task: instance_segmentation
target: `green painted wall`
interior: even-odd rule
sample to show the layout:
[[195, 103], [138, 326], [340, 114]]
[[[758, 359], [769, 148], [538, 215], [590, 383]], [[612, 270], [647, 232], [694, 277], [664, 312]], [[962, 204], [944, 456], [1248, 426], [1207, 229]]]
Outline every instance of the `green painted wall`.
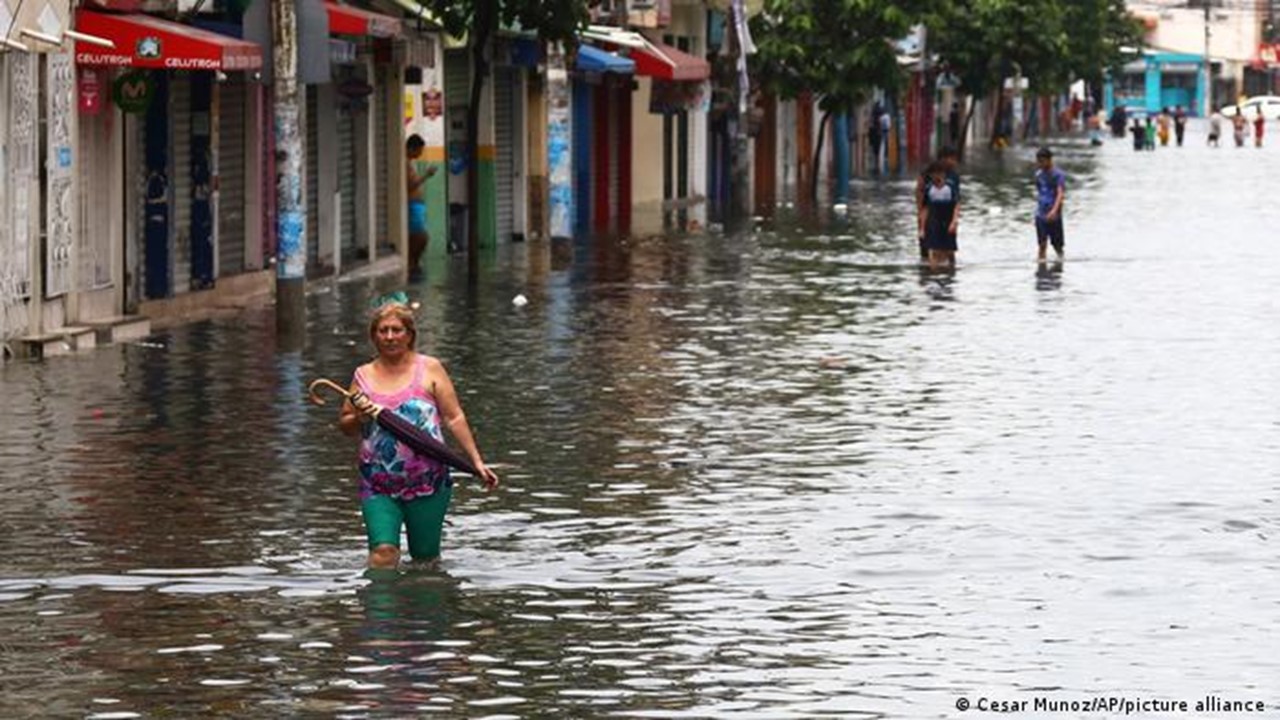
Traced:
[[[491, 248], [496, 247], [496, 170], [491, 148], [487, 154], [482, 147], [480, 153], [481, 157], [479, 161], [478, 189], [479, 197], [478, 242], [481, 247]], [[486, 154], [491, 156], [486, 158]]]
[[436, 174], [427, 181], [426, 188], [428, 215], [428, 227], [430, 239], [423, 263], [431, 263], [433, 259], [446, 257], [447, 251], [448, 235], [447, 166], [444, 161], [438, 162], [429, 162], [428, 166], [436, 168]]

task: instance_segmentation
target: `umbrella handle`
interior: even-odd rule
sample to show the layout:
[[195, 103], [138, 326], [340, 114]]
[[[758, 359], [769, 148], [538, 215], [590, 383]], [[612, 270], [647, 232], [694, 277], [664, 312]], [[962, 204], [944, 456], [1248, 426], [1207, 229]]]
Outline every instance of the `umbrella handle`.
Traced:
[[346, 399], [350, 399], [353, 395], [347, 389], [328, 379], [321, 378], [313, 381], [309, 386], [309, 397], [312, 402], [317, 405], [324, 405], [325, 401], [317, 392], [318, 387], [323, 387], [328, 388], [341, 395]]

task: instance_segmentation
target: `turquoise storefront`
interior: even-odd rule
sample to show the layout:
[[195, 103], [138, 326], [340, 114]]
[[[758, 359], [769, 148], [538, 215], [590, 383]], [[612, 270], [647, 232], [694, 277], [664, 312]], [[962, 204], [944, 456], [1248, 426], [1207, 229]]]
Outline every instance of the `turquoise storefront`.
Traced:
[[1128, 63], [1121, 72], [1109, 77], [1104, 86], [1104, 105], [1108, 115], [1117, 104], [1132, 111], [1136, 110], [1154, 114], [1165, 108], [1183, 107], [1190, 115], [1201, 115], [1205, 94], [1204, 56], [1196, 54], [1149, 51], [1140, 59]]

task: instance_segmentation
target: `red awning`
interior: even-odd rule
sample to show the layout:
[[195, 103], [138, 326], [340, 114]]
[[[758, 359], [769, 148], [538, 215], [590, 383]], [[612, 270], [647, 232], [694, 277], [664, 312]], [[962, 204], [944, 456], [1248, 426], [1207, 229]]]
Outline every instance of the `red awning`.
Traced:
[[706, 60], [689, 54], [665, 44], [648, 41], [646, 47], [632, 49], [630, 57], [635, 63], [637, 75], [654, 77], [659, 79], [685, 81], [697, 81], [710, 78], [710, 65]]
[[394, 37], [401, 33], [401, 21], [397, 18], [346, 5], [342, 5], [331, 0], [325, 2], [328, 17], [330, 34], [382, 37]]
[[106, 48], [86, 43], [76, 43], [75, 57], [77, 64], [91, 66], [117, 66], [143, 68], [199, 70], [253, 70], [262, 67], [262, 52], [257, 44], [142, 14], [111, 14], [82, 9], [77, 11], [75, 30], [115, 42], [115, 48]]

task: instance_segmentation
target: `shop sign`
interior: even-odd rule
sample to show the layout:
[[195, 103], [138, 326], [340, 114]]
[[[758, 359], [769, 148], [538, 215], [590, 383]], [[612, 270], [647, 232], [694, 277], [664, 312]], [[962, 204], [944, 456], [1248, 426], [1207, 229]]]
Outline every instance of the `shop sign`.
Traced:
[[330, 61], [335, 64], [348, 65], [356, 63], [357, 57], [356, 43], [337, 38], [329, 38]]
[[152, 36], [147, 36], [138, 40], [135, 47], [135, 56], [140, 59], [147, 60], [159, 59], [162, 52], [162, 44], [159, 38]]
[[423, 112], [424, 116], [429, 120], [434, 120], [441, 117], [444, 111], [444, 100], [443, 95], [438, 88], [433, 87], [424, 92], [422, 96]]
[[112, 96], [114, 102], [122, 111], [130, 113], [140, 113], [146, 110], [154, 93], [154, 83], [149, 72], [145, 71], [134, 71], [121, 76], [113, 83]]
[[1264, 43], [1259, 46], [1258, 56], [1261, 62], [1269, 66], [1276, 66], [1280, 60], [1280, 44]]
[[101, 77], [99, 71], [94, 68], [86, 68], [82, 67], [79, 72], [78, 85], [79, 110], [84, 115], [97, 115], [101, 109], [102, 99]]

